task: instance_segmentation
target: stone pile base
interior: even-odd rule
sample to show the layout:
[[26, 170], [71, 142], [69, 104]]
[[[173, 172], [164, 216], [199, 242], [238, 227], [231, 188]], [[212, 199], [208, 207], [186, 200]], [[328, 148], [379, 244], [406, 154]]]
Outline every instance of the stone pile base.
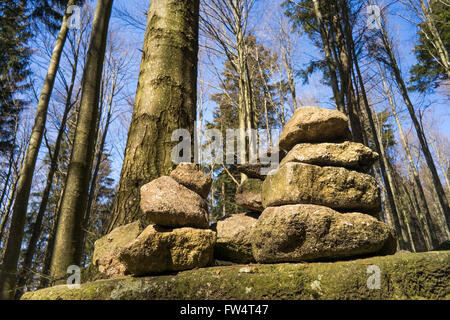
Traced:
[[[437, 252], [397, 254], [392, 256], [368, 258], [350, 261], [307, 264], [307, 263], [262, 265], [235, 265], [223, 267], [215, 267], [192, 270], [169, 275], [136, 278], [128, 277], [98, 281], [82, 284], [80, 289], [71, 290], [62, 285], [24, 294], [22, 300], [153, 300], [157, 299], [178, 300], [207, 300], [226, 299], [249, 300], [268, 300], [339, 299], [450, 299], [450, 251]], [[368, 272], [376, 265], [380, 270], [380, 289], [369, 289], [366, 284], [373, 272]]]

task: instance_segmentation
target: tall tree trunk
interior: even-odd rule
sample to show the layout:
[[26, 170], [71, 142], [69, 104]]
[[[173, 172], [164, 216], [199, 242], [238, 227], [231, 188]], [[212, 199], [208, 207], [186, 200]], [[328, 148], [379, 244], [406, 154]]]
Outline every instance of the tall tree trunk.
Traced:
[[[395, 211], [398, 215], [398, 219], [402, 238], [407, 249], [412, 249], [413, 252], [415, 252], [412, 238], [411, 233], [408, 222], [409, 218], [403, 210], [401, 209], [398, 190], [395, 184], [388, 157], [385, 150], [382, 140], [382, 125], [377, 121], [375, 124], [375, 128], [377, 137], [373, 138], [380, 141], [379, 147], [380, 149], [380, 161], [382, 161], [385, 168], [386, 172], [387, 181], [391, 189], [392, 193], [393, 203], [395, 207]], [[402, 220], [402, 214], [406, 218]], [[370, 108], [370, 112], [373, 113], [371, 106]], [[377, 119], [376, 116], [375, 114], [375, 119]], [[371, 117], [374, 118], [374, 115]]]
[[420, 208], [423, 213], [421, 211], [420, 215], [425, 233], [426, 235], [425, 240], [426, 240], [428, 249], [431, 250], [437, 244], [437, 240], [431, 231], [432, 229], [431, 218], [430, 213], [418, 172], [411, 155], [410, 145], [407, 142], [405, 134], [397, 112], [395, 104], [386, 82], [383, 72], [379, 63], [378, 62], [378, 67], [384, 90], [387, 97], [398, 128], [401, 142], [406, 154], [407, 161], [412, 173], [412, 174], [416, 188], [418, 191], [418, 199]]
[[389, 60], [389, 64], [401, 93], [408, 110], [416, 132], [424, 156], [428, 167], [431, 173], [434, 187], [436, 191], [440, 205], [444, 214], [444, 218], [449, 229], [450, 227], [450, 210], [448, 201], [433, 160], [433, 158], [428, 146], [425, 135], [420, 124], [409, 96], [407, 88], [402, 76], [390, 42], [384, 29], [383, 31], [382, 36], [383, 45]]
[[282, 37], [281, 42], [285, 39], [285, 46], [281, 45], [282, 56], [282, 60], [285, 71], [286, 71], [289, 88], [291, 93], [293, 108], [296, 111], [298, 107], [297, 104], [296, 85], [294, 77], [291, 48], [291, 42], [289, 38], [289, 34], [281, 28]]
[[51, 161], [49, 170], [47, 175], [46, 184], [33, 228], [32, 234], [28, 243], [22, 268], [18, 278], [18, 289], [15, 297], [18, 298], [23, 294], [25, 286], [29, 276], [29, 271], [31, 267], [37, 243], [41, 234], [44, 215], [46, 211], [53, 183], [54, 177], [58, 167], [58, 159], [69, 113], [72, 107], [72, 98], [78, 67], [78, 53], [76, 53], [75, 59], [72, 68], [72, 73], [65, 104], [65, 108], [56, 140], [53, 153], [49, 152], [51, 155]]
[[92, 206], [96, 197], [97, 191], [97, 179], [101, 164], [102, 163], [105, 145], [108, 132], [111, 121], [113, 106], [114, 99], [114, 95], [116, 88], [117, 75], [114, 75], [113, 82], [112, 81], [111, 91], [107, 104], [108, 108], [105, 121], [105, 126], [100, 133], [100, 141], [96, 155], [94, 170], [92, 176], [90, 185], [86, 211], [83, 221], [82, 232], [82, 239], [83, 253], [85, 246], [86, 239], [86, 235], [89, 225], [90, 218], [91, 216]]
[[413, 185], [408, 182], [403, 183], [401, 180], [399, 184], [401, 188], [403, 188], [404, 193], [408, 200], [410, 205], [405, 207], [412, 207], [414, 212], [413, 217], [413, 223], [412, 227], [414, 231], [414, 241], [416, 252], [421, 252], [428, 251], [427, 243], [429, 240], [422, 227], [421, 228], [422, 223], [421, 218], [422, 220], [421, 212], [417, 200], [417, 194], [415, 190]]
[[[375, 147], [377, 152], [382, 156], [381, 147], [382, 142], [379, 138], [372, 115], [371, 109], [368, 100], [361, 72], [359, 67], [359, 63], [356, 55], [355, 48], [353, 41], [353, 38], [350, 38], [350, 49], [353, 56], [353, 61], [360, 86], [361, 92], [363, 99], [363, 104], [366, 113], [373, 136]], [[397, 232], [401, 232], [402, 229], [400, 224], [399, 215], [396, 209], [392, 188], [389, 182], [387, 171], [384, 161], [379, 160], [380, 169], [383, 179], [386, 190], [387, 202], [391, 214], [393, 226]], [[404, 248], [406, 245], [399, 236], [399, 245]]]
[[340, 17], [344, 16], [346, 8], [346, 4], [341, 7], [342, 13], [340, 13], [338, 7], [334, 5], [334, 10], [337, 14], [332, 18], [331, 31], [332, 29], [331, 41], [332, 47], [336, 47], [336, 61], [338, 61], [339, 71], [343, 94], [346, 99], [346, 110], [350, 121], [352, 132], [354, 142], [364, 143], [362, 126], [356, 103], [355, 93], [352, 78], [353, 63], [350, 48], [348, 43], [351, 42], [344, 35], [352, 37], [353, 36], [349, 24], [344, 22], [344, 31], [342, 28], [342, 20]]
[[100, 89], [109, 23], [112, 8], [113, 0], [98, 0], [96, 8], [92, 28], [90, 42], [83, 77], [82, 92], [79, 115], [74, 141], [61, 207], [60, 215], [56, 233], [54, 249], [51, 266], [51, 277], [58, 283], [62, 282], [65, 277], [68, 266], [80, 264], [81, 257], [82, 223], [86, 207], [95, 143]]
[[[54, 245], [57, 226], [58, 225], [60, 209], [62, 201], [64, 190], [65, 189], [61, 188], [58, 202], [55, 208], [54, 213], [51, 229], [48, 236], [46, 247], [44, 251], [45, 252], [44, 257], [38, 288], [43, 288], [49, 286], [51, 282], [50, 279], [50, 269], [53, 252]], [[56, 185], [59, 184], [57, 180]]]
[[329, 70], [331, 83], [337, 109], [342, 112], [346, 113], [346, 109], [343, 95], [339, 87], [338, 80], [336, 72], [336, 67], [335, 63], [333, 59], [332, 52], [330, 46], [330, 36], [328, 31], [323, 23], [323, 18], [321, 10], [320, 11], [322, 1], [314, 1], [314, 10], [322, 40], [324, 52]]
[[171, 140], [173, 130], [188, 129], [193, 138], [196, 115], [198, 44], [199, 0], [152, 0], [150, 5], [138, 86], [135, 104], [129, 132], [120, 182], [112, 213], [113, 217], [108, 230], [131, 222], [139, 218], [143, 218], [139, 205], [140, 197], [140, 187], [154, 179], [170, 173], [174, 165], [171, 158], [172, 149], [179, 143]]
[[[446, 172], [450, 173], [448, 169], [449, 167], [444, 164], [444, 160], [442, 156], [439, 151], [439, 144], [437, 140], [437, 138], [432, 132], [431, 128], [427, 128], [429, 131], [431, 138], [431, 144], [434, 151], [440, 167], [444, 177], [444, 179], [447, 187], [447, 191], [450, 195], [450, 181], [449, 174]], [[444, 154], [444, 157], [447, 162], [450, 161]]]
[[[65, 13], [61, 26], [52, 54], [50, 63], [38, 103], [36, 112], [35, 121], [26, 153], [17, 188], [16, 198], [14, 204], [9, 237], [7, 242], [3, 266], [0, 272], [0, 299], [11, 299], [14, 297], [17, 266], [23, 235], [31, 186], [35, 167], [46, 124], [47, 112], [63, 49], [67, 37], [68, 29], [68, 15]], [[69, 0], [68, 6], [73, 5], [75, 1]]]

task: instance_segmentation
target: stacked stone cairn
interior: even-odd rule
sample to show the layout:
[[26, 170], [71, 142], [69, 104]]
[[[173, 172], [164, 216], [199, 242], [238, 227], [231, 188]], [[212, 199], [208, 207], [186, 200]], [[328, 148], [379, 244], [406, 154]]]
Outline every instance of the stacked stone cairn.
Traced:
[[181, 163], [170, 175], [161, 177], [141, 187], [141, 196], [140, 207], [147, 219], [141, 220], [116, 228], [109, 234], [95, 242], [93, 261], [100, 271], [110, 277], [124, 276], [129, 274], [138, 276], [150, 274], [187, 270], [210, 265], [213, 261], [214, 248], [216, 241], [216, 232], [209, 230], [209, 216], [207, 204], [205, 200], [210, 192], [212, 181], [211, 177], [199, 171], [194, 163]]
[[351, 136], [348, 125], [348, 118], [341, 112], [315, 107], [302, 107], [296, 111], [291, 119], [286, 125], [280, 137], [279, 147], [288, 153], [274, 173], [267, 176], [262, 187], [262, 199], [265, 210], [259, 218], [251, 234], [252, 252], [256, 262], [265, 263], [292, 262], [322, 260], [334, 260], [372, 255], [383, 255], [395, 253], [397, 245], [396, 237], [392, 228], [376, 218], [381, 211], [380, 191], [376, 180], [366, 172], [378, 158], [378, 154], [362, 144], [351, 142]]
[[[395, 254], [397, 244], [396, 236], [392, 228], [376, 218], [381, 212], [380, 190], [376, 180], [367, 172], [378, 158], [378, 154], [362, 144], [351, 142], [351, 135], [348, 125], [348, 118], [340, 112], [317, 107], [302, 107], [296, 111], [291, 119], [286, 125], [280, 137], [279, 146], [281, 156], [284, 149], [287, 153], [281, 161], [278, 169], [268, 175], [261, 185], [261, 204], [265, 209], [259, 217], [246, 214], [235, 215], [217, 223], [217, 232], [216, 257], [238, 263], [272, 263], [347, 259], [373, 255]], [[252, 179], [246, 184], [253, 184], [254, 179], [262, 180], [261, 176], [257, 176], [258, 165], [247, 165], [239, 169]]]
[[93, 261], [100, 271], [110, 277], [115, 277], [129, 274], [138, 276], [150, 274], [187, 270], [211, 265], [214, 259], [240, 263], [275, 263], [348, 259], [368, 256], [394, 254], [398, 244], [393, 229], [376, 218], [381, 212], [380, 190], [376, 180], [367, 172], [378, 158], [378, 154], [362, 144], [352, 142], [347, 117], [341, 112], [315, 107], [302, 107], [295, 112], [280, 136], [278, 156], [281, 161], [277, 169], [265, 176], [262, 163], [238, 166], [238, 170], [250, 177], [237, 189], [236, 202], [250, 212], [234, 215], [216, 223], [214, 232], [210, 224], [207, 204], [205, 200], [210, 192], [212, 181], [211, 177], [199, 171], [196, 165], [182, 162], [169, 176], [161, 177], [141, 187], [141, 209], [148, 219], [144, 222], [140, 220], [115, 229], [108, 235], [96, 241]]

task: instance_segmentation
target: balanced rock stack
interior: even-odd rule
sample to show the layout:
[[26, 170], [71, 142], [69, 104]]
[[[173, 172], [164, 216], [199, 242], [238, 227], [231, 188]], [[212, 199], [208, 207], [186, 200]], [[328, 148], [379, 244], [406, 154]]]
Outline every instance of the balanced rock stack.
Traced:
[[374, 217], [381, 211], [380, 191], [376, 179], [365, 173], [378, 158], [378, 154], [361, 144], [348, 141], [351, 137], [346, 116], [340, 112], [316, 107], [302, 107], [296, 111], [291, 119], [286, 125], [280, 137], [279, 147], [288, 152], [276, 171], [267, 177], [262, 185], [262, 204], [266, 208], [257, 221], [251, 234], [252, 252], [254, 259], [261, 263], [291, 262], [347, 258], [370, 255], [380, 255], [396, 253], [396, 238], [393, 229]]
[[186, 270], [209, 265], [212, 261], [216, 239], [216, 233], [209, 229], [209, 217], [207, 204], [205, 200], [210, 191], [212, 181], [211, 177], [199, 171], [194, 163], [182, 163], [168, 176], [161, 177], [141, 187], [141, 199], [140, 206], [148, 221], [153, 224], [146, 227], [140, 220], [114, 230], [106, 236], [96, 241], [93, 261], [100, 271], [112, 277], [129, 274], [138, 275]]

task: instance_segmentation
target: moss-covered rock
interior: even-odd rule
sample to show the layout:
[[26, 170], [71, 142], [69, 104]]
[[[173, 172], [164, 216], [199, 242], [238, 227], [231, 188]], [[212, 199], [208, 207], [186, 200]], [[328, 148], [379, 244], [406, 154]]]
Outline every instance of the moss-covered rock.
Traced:
[[280, 167], [289, 162], [297, 162], [323, 166], [332, 166], [341, 167], [364, 172], [368, 171], [379, 156], [369, 148], [360, 143], [346, 141], [343, 143], [320, 143], [314, 144], [308, 143], [296, 144], [293, 148], [281, 162]]
[[99, 272], [106, 274], [109, 277], [121, 276], [129, 274], [125, 267], [118, 259], [118, 254], [124, 247], [137, 238], [140, 233], [146, 228], [145, 224], [139, 220], [132, 223], [116, 228], [107, 235], [99, 239], [95, 243], [95, 247], [93, 257], [93, 264], [98, 267]]
[[210, 265], [213, 259], [214, 249], [216, 241], [216, 233], [211, 230], [188, 228], [180, 228], [170, 229], [155, 225], [151, 225], [146, 228], [136, 239], [123, 248], [119, 254], [118, 259], [132, 275], [144, 275], [174, 271], [187, 270]]
[[371, 255], [382, 255], [396, 253], [397, 241], [394, 230], [388, 225], [368, 215], [359, 213], [340, 213], [329, 208], [315, 205], [303, 205], [299, 204], [267, 208], [259, 218], [250, 237], [251, 239], [253, 256], [257, 262], [264, 263], [294, 262], [349, 258]]
[[354, 211], [358, 212], [376, 214], [381, 211], [380, 189], [377, 182], [372, 176], [343, 168], [335, 167], [322, 167], [314, 165], [299, 163], [287, 163], [282, 166], [272, 175], [268, 175], [262, 186], [262, 200], [264, 208], [276, 206], [296, 204], [312, 204], [326, 206], [339, 211]]
[[[87, 300], [136, 299], [192, 299], [196, 300], [215, 299], [292, 299], [450, 299], [450, 251], [409, 254], [400, 254], [391, 256], [370, 258], [344, 262], [283, 264], [269, 265], [238, 265], [191, 270], [172, 275], [136, 278], [127, 277], [82, 284], [80, 289], [69, 289], [63, 285], [27, 293], [21, 299], [30, 300], [83, 299]], [[380, 289], [369, 289], [367, 285], [372, 275], [370, 266], [377, 266], [380, 271]]]

